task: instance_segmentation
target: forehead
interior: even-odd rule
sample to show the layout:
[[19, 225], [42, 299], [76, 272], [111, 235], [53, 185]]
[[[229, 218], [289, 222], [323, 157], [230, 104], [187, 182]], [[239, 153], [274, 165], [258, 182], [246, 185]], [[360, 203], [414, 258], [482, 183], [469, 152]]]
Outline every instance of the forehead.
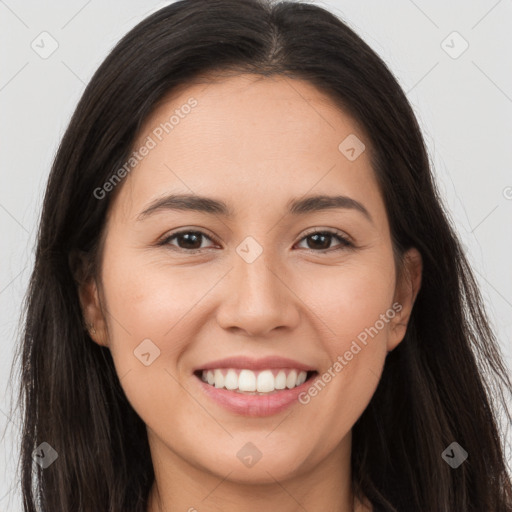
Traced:
[[[299, 197], [309, 192], [329, 194], [334, 188], [355, 198], [379, 201], [378, 192], [370, 163], [369, 142], [358, 124], [326, 95], [308, 82], [282, 76], [264, 77], [253, 75], [240, 75], [214, 80], [204, 78], [182, 86], [166, 96], [143, 125], [133, 147], [135, 151], [144, 146], [152, 147], [140, 160], [127, 178], [133, 208], [140, 210], [148, 200], [170, 192], [193, 193], [223, 197], [236, 209], [242, 203], [248, 206], [254, 198], [256, 208], [271, 203], [285, 203], [292, 197]], [[355, 160], [346, 157], [344, 142], [354, 137], [365, 145], [365, 149]]]
[[[355, 120], [351, 118], [330, 98], [307, 81], [294, 79], [280, 75], [268, 77], [246, 74], [218, 79], [204, 78], [190, 84], [183, 85], [165, 98], [147, 120], [141, 130], [138, 142], [142, 141], [146, 134], [153, 134], [158, 143], [173, 143], [182, 151], [197, 154], [208, 151], [226, 152], [233, 159], [246, 158], [248, 154], [254, 154], [258, 161], [278, 154], [281, 158], [285, 152], [300, 153], [337, 148], [341, 138], [356, 131], [362, 136], [362, 130]], [[158, 127], [164, 132], [159, 136]], [[195, 106], [188, 107], [193, 102]]]

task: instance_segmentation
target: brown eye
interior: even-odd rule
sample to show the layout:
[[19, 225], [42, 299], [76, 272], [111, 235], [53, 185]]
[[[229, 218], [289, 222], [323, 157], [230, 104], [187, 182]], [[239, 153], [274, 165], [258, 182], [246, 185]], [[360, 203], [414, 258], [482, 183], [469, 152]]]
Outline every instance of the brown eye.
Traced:
[[175, 233], [164, 239], [159, 245], [167, 245], [172, 247], [176, 247], [176, 245], [171, 243], [171, 241], [176, 240], [177, 242], [177, 249], [181, 249], [186, 251], [195, 252], [206, 247], [202, 247], [202, 243], [203, 239], [213, 240], [205, 234], [199, 231], [180, 231], [182, 232]]
[[332, 248], [331, 243], [333, 239], [339, 241], [339, 246], [334, 250], [338, 250], [353, 246], [347, 239], [339, 233], [330, 231], [319, 231], [317, 232], [311, 233], [306, 236], [302, 239], [307, 241], [307, 249], [313, 250], [315, 252], [319, 252], [328, 250]]
[[[315, 252], [320, 252], [332, 250], [341, 250], [349, 247], [353, 247], [352, 243], [340, 233], [331, 231], [317, 231], [309, 234], [302, 238], [301, 242], [305, 240], [307, 244], [306, 249]], [[202, 246], [202, 242], [206, 239], [216, 242], [213, 238], [200, 231], [187, 230], [175, 233], [167, 237], [163, 240], [158, 245], [171, 247], [174, 250], [180, 250], [193, 253], [209, 247]], [[338, 242], [338, 245], [333, 248], [331, 245], [333, 240]]]

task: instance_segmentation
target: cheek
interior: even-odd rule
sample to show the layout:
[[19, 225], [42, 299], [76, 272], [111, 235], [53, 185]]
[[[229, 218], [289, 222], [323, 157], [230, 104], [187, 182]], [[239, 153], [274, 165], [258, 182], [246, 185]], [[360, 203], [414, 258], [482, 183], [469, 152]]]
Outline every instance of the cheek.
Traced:
[[[136, 412], [152, 430], [157, 431], [164, 426], [174, 424], [175, 414], [196, 416], [197, 429], [207, 428], [209, 417], [197, 417], [197, 405], [178, 382], [185, 377], [179, 373], [179, 356], [187, 350], [192, 340], [196, 339], [199, 326], [196, 316], [200, 301], [219, 278], [210, 274], [197, 278], [199, 272], [134, 261], [123, 257], [120, 251], [104, 262], [104, 286], [108, 311], [109, 345], [120, 382], [128, 400]], [[178, 426], [166, 431], [165, 437], [169, 439], [183, 435]]]
[[[301, 285], [301, 296], [322, 322], [324, 326], [321, 332], [327, 332], [324, 339], [329, 341], [329, 354], [334, 355], [341, 354], [350, 348], [350, 342], [358, 337], [363, 340], [368, 330], [378, 322], [377, 328], [381, 339], [386, 336], [389, 326], [389, 321], [382, 324], [381, 318], [392, 305], [395, 288], [395, 273], [392, 255], [379, 256], [376, 252], [374, 257], [363, 258], [359, 261], [349, 262], [345, 265], [340, 265], [338, 269], [318, 270], [308, 275]], [[373, 338], [378, 337], [372, 329]]]
[[159, 346], [161, 351], [179, 350], [181, 341], [187, 341], [183, 336], [174, 334], [192, 326], [191, 319], [194, 315], [194, 307], [200, 307], [200, 302], [219, 278], [215, 272], [204, 272], [194, 269], [176, 266], [172, 267], [165, 264], [145, 261], [143, 256], [139, 258], [118, 257], [114, 254], [105, 264], [104, 283], [107, 291], [106, 298], [111, 318], [109, 324], [113, 331], [112, 333], [115, 349], [119, 343], [123, 343], [123, 350], [127, 350], [127, 344], [139, 342], [148, 337], [161, 345], [165, 341], [166, 346]]
[[[176, 386], [170, 386], [177, 371], [177, 362], [192, 340], [197, 338], [197, 310], [201, 308], [201, 300], [214, 285], [218, 277], [209, 273], [198, 278], [198, 272], [146, 261], [141, 258], [128, 257], [128, 251], [110, 251], [104, 262], [103, 280], [109, 333], [109, 346], [121, 383], [130, 398], [130, 390], [135, 394], [143, 394], [143, 389], [167, 390], [171, 389], [176, 390]], [[160, 391], [146, 399], [156, 401]]]
[[396, 313], [393, 307], [395, 275], [393, 259], [391, 255], [385, 258], [381, 257], [351, 265], [347, 264], [336, 273], [330, 272], [329, 279], [319, 279], [318, 275], [309, 277], [301, 296], [306, 296], [305, 290], [309, 290], [307, 303], [318, 318], [315, 329], [324, 333], [321, 342], [321, 348], [328, 356], [320, 372], [318, 385], [313, 384], [308, 395], [303, 396], [303, 404], [309, 403], [314, 410], [314, 415], [319, 414], [327, 408], [332, 411], [343, 411], [342, 414], [332, 414], [328, 420], [332, 429], [341, 432], [348, 431], [367, 406], [378, 384], [387, 353], [387, 341], [392, 319]]

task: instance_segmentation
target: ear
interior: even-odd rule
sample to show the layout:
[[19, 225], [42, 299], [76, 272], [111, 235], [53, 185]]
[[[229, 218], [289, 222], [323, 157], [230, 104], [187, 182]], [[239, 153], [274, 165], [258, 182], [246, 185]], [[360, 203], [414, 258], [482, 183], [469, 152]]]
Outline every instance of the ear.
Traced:
[[399, 304], [402, 309], [396, 308], [397, 313], [394, 318], [390, 320], [390, 331], [387, 344], [387, 351], [391, 352], [404, 338], [414, 303], [421, 286], [422, 274], [422, 256], [416, 248], [411, 248], [405, 254], [403, 259], [404, 263], [404, 267], [397, 279], [397, 283], [395, 289], [394, 304]]
[[90, 338], [99, 345], [108, 347], [108, 332], [106, 326], [105, 317], [101, 305], [98, 286], [96, 280], [92, 274], [91, 269], [92, 268], [89, 255], [81, 251], [75, 251], [70, 254], [69, 261], [70, 266], [76, 285], [83, 316], [84, 323], [88, 328]]

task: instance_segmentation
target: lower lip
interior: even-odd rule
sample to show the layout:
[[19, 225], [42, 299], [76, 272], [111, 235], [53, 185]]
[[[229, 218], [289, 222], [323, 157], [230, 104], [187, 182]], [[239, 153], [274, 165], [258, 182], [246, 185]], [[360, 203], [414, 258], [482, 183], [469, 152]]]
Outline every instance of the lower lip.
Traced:
[[280, 390], [267, 395], [250, 395], [215, 387], [206, 383], [196, 376], [193, 377], [200, 382], [201, 387], [208, 397], [224, 408], [234, 413], [245, 416], [252, 417], [262, 417], [274, 415], [286, 409], [296, 402], [298, 403], [298, 396], [309, 388], [317, 375], [317, 373], [300, 385], [291, 389]]

